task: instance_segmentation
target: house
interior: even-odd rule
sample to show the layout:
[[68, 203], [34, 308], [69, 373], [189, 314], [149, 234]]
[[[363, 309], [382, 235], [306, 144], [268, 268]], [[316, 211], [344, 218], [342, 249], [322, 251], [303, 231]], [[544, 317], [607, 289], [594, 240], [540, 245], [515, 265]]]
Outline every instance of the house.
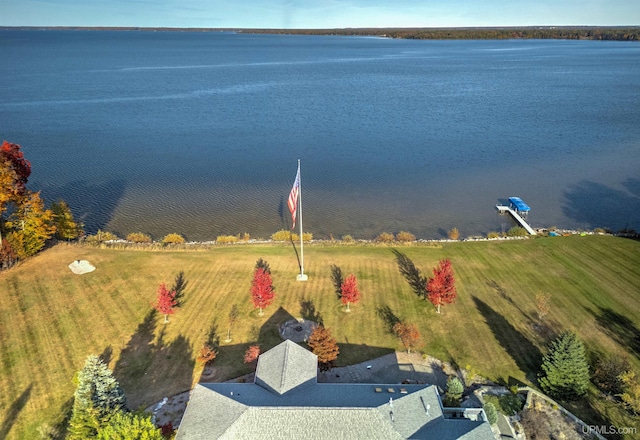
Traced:
[[199, 384], [194, 388], [177, 434], [177, 440], [215, 439], [414, 439], [462, 439], [495, 440], [483, 409], [443, 409], [437, 389], [434, 385], [346, 384], [317, 383], [317, 356], [288, 339], [259, 356], [254, 383], [219, 383]]

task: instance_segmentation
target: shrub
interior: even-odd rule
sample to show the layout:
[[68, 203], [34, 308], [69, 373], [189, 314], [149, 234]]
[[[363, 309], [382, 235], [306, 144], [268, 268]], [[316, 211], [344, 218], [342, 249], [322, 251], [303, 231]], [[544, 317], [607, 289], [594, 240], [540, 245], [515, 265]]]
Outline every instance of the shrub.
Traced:
[[90, 235], [85, 239], [89, 242], [99, 243], [107, 241], [118, 240], [119, 238], [113, 233], [106, 231], [98, 230], [95, 235]]
[[185, 243], [185, 238], [179, 234], [175, 233], [172, 233], [168, 234], [163, 238], [162, 243], [169, 244], [181, 244]]
[[242, 234], [242, 241], [247, 242], [250, 240], [250, 234], [246, 232]]
[[495, 231], [492, 231], [487, 234], [487, 238], [492, 239], [499, 238], [501, 234]]
[[448, 230], [448, 235], [449, 239], [454, 240], [458, 240], [460, 235], [458, 229], [455, 227], [453, 227], [449, 232]]
[[302, 236], [302, 238], [304, 242], [308, 242], [312, 241], [313, 237], [312, 233], [306, 232], [304, 232]]
[[483, 405], [483, 409], [487, 417], [487, 421], [492, 425], [493, 425], [497, 422], [498, 416], [496, 408], [493, 403], [489, 402], [488, 402]]
[[226, 244], [235, 243], [239, 241], [239, 236], [227, 235], [221, 235], [216, 238], [216, 243], [219, 244]]
[[135, 232], [127, 235], [126, 240], [130, 242], [137, 243], [150, 243], [152, 242], [152, 238], [148, 235], [141, 232]]
[[507, 231], [507, 236], [512, 237], [520, 237], [527, 236], [527, 233], [525, 229], [521, 227], [513, 227]]
[[630, 371], [631, 367], [629, 361], [625, 358], [620, 359], [616, 358], [600, 358], [595, 362], [593, 380], [594, 384], [604, 392], [616, 395], [623, 393], [623, 384], [620, 377], [625, 372]]
[[[271, 235], [271, 239], [274, 241], [297, 241], [301, 238], [299, 235], [288, 230], [279, 230]], [[303, 235], [303, 241], [307, 242], [313, 239], [312, 233], [306, 232]]]
[[383, 232], [377, 236], [376, 239], [377, 242], [386, 243], [391, 243], [395, 240], [393, 234], [387, 232]]
[[206, 365], [211, 363], [215, 359], [217, 355], [217, 351], [209, 344], [204, 344], [201, 348], [199, 354], [196, 359], [197, 362]]
[[347, 234], [347, 235], [342, 236], [342, 241], [346, 243], [350, 243], [354, 241], [353, 237], [352, 236]]
[[405, 231], [400, 231], [396, 236], [397, 241], [402, 242], [412, 242], [416, 240], [416, 239], [415, 235], [409, 232]]

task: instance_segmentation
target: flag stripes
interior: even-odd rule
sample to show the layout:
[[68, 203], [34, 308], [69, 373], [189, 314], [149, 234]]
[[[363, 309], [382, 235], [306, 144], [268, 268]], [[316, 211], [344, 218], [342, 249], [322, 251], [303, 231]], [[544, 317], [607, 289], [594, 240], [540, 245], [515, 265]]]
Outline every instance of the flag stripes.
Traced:
[[292, 225], [291, 229], [295, 228], [298, 203], [299, 198], [300, 184], [300, 167], [298, 166], [296, 177], [291, 191], [289, 195], [288, 202], [288, 207], [291, 213], [292, 221]]

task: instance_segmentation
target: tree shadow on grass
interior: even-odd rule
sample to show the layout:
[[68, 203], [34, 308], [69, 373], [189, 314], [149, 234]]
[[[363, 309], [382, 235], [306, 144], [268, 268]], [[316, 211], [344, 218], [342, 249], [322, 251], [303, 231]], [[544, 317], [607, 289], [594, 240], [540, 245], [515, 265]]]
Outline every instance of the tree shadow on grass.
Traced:
[[640, 357], [640, 331], [630, 319], [610, 309], [598, 307], [597, 315], [594, 311], [589, 310], [595, 317], [597, 324], [614, 340], [629, 351], [636, 357]]
[[339, 300], [342, 296], [342, 285], [344, 280], [341, 268], [336, 265], [331, 265], [331, 276], [332, 282], [334, 286], [334, 290]]
[[396, 316], [392, 309], [387, 305], [376, 309], [376, 315], [383, 321], [387, 333], [396, 335], [393, 329], [395, 325], [401, 322], [400, 317]]
[[531, 382], [535, 382], [536, 378], [536, 374], [539, 369], [542, 358], [542, 354], [539, 349], [502, 316], [487, 304], [473, 295], [472, 297], [476, 307], [483, 317], [485, 321], [500, 344], [512, 358], [521, 371], [523, 371]]
[[0, 438], [7, 438], [7, 436], [17, 419], [19, 414], [25, 406], [30, 398], [31, 393], [33, 388], [33, 384], [31, 384], [24, 389], [24, 391], [17, 398], [9, 407], [6, 411], [2, 422], [0, 425]]
[[395, 249], [392, 250], [396, 258], [396, 262], [399, 270], [416, 295], [420, 297], [426, 297], [426, 286], [427, 278], [422, 275], [420, 271], [415, 265], [412, 260], [407, 257], [406, 255]]
[[127, 397], [129, 408], [135, 409], [142, 405], [150, 405], [164, 396], [190, 389], [192, 384], [195, 361], [189, 340], [181, 334], [170, 342], [165, 341], [165, 325], [161, 328], [156, 341], [157, 319], [157, 314], [155, 310], [151, 310], [139, 325], [127, 344], [122, 350], [114, 368], [114, 374], [118, 379]]
[[300, 300], [300, 309], [301, 307], [300, 313], [303, 319], [306, 320], [315, 322], [321, 326], [325, 326], [324, 325], [323, 319], [320, 313], [316, 308], [312, 300]]
[[185, 278], [184, 272], [185, 271], [181, 270], [176, 277], [172, 286], [170, 290], [177, 292], [175, 298], [176, 302], [176, 307], [181, 307], [184, 303], [184, 298], [185, 290], [188, 284], [188, 282]]

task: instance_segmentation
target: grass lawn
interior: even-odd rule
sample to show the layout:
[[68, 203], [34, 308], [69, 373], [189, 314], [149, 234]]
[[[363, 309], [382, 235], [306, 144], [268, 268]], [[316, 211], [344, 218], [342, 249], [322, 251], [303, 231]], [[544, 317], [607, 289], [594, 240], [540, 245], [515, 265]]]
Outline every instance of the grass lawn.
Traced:
[[[71, 380], [89, 353], [106, 357], [129, 398], [129, 407], [147, 406], [167, 396], [189, 389], [201, 373], [193, 359], [213, 328], [220, 337], [220, 351], [214, 364], [217, 379], [232, 378], [250, 372], [241, 360], [248, 345], [257, 341], [265, 351], [281, 341], [276, 326], [291, 317], [320, 318], [332, 331], [342, 349], [337, 364], [348, 365], [403, 348], [398, 339], [389, 333], [389, 325], [398, 318], [419, 325], [426, 353], [464, 367], [468, 365], [486, 377], [507, 383], [521, 382], [533, 385], [548, 340], [565, 328], [577, 331], [590, 352], [628, 357], [635, 368], [640, 370], [640, 242], [605, 236], [577, 236], [498, 242], [447, 243], [440, 246], [397, 246], [426, 276], [441, 258], [451, 258], [456, 277], [459, 298], [455, 304], [444, 306], [439, 316], [431, 304], [417, 297], [398, 269], [391, 247], [367, 245], [336, 246], [317, 244], [305, 246], [305, 269], [310, 281], [296, 282], [297, 262], [290, 245], [237, 245], [202, 251], [155, 251], [121, 250], [59, 245], [0, 275], [0, 424], [0, 438], [38, 438], [39, 431], [54, 429], [69, 409], [75, 386]], [[254, 264], [259, 257], [270, 262], [277, 300], [260, 317], [252, 307], [249, 292]], [[184, 304], [165, 326], [151, 308], [159, 282], [171, 284], [181, 270], [187, 282]], [[362, 302], [351, 306], [352, 313], [344, 313], [331, 282], [331, 264], [339, 265], [344, 275], [355, 273], [362, 293]], [[587, 423], [599, 421], [598, 414], [619, 426], [640, 426], [636, 420], [594, 396], [577, 410]], [[541, 323], [536, 316], [535, 294], [551, 293], [551, 312]], [[76, 276], [66, 266], [75, 259], [87, 259], [98, 268], [93, 273]], [[234, 302], [240, 308], [240, 317], [231, 331], [232, 341], [225, 344], [228, 312]]]

